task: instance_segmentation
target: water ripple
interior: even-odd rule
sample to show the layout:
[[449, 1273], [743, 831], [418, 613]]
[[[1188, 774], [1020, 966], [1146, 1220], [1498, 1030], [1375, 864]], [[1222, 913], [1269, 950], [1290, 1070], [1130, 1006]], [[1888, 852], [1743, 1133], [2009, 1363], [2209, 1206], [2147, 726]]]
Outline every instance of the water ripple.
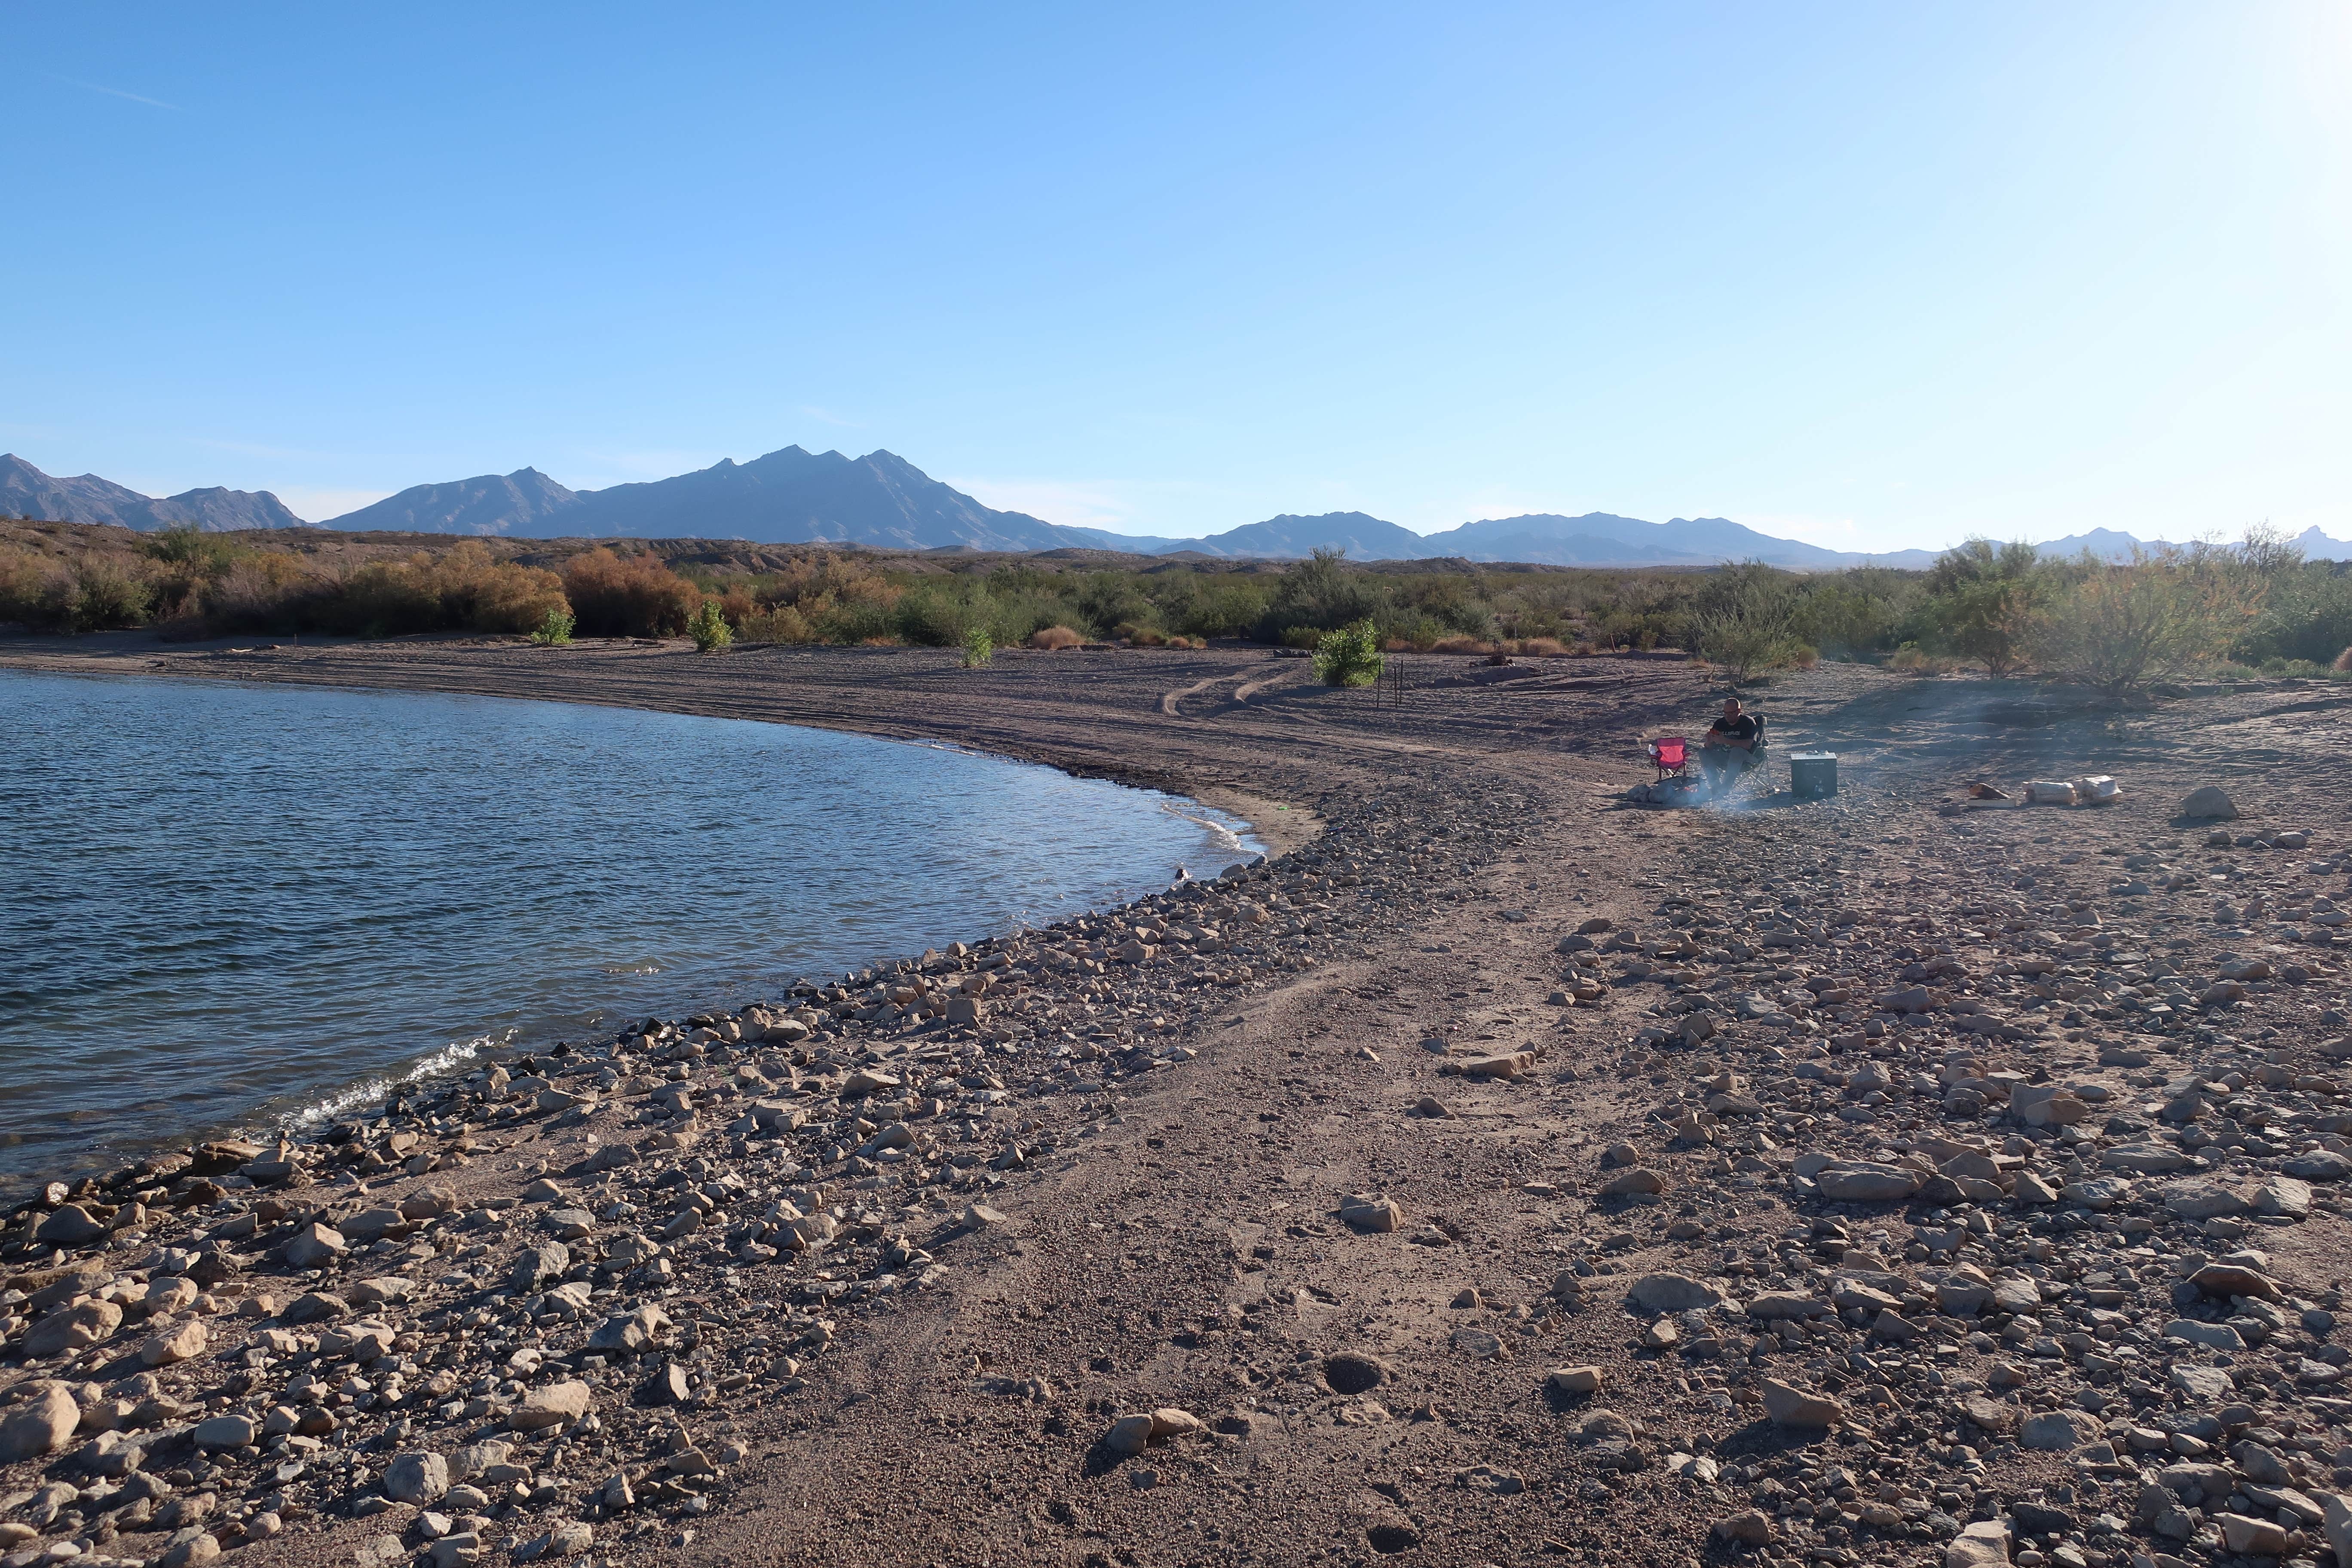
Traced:
[[12, 741], [0, 811], [0, 1176], [68, 1173], [209, 1129], [271, 1127], [363, 1104], [403, 1078], [449, 1068], [492, 1042], [537, 1043], [588, 1032], [602, 1021], [773, 995], [792, 979], [1103, 906], [1167, 884], [1180, 863], [1209, 875], [1244, 853], [1234, 826], [1198, 805], [941, 745], [894, 743], [824, 731], [549, 702], [0, 673], [0, 721]]

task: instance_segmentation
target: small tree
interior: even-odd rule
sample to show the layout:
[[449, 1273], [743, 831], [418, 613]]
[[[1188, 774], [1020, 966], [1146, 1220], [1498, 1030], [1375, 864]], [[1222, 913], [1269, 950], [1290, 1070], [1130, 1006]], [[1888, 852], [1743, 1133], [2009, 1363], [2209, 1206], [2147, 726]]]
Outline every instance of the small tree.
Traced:
[[1974, 538], [1939, 557], [1927, 576], [1928, 611], [1946, 645], [1966, 657], [1981, 659], [1994, 677], [2004, 677], [2024, 665], [2028, 648], [2038, 634], [2053, 584], [2032, 546], [2017, 541], [1997, 547], [1983, 538]]
[[976, 668], [986, 666], [992, 660], [995, 647], [992, 637], [986, 627], [975, 625], [965, 635], [962, 647], [962, 668]]
[[1693, 614], [1697, 654], [1725, 669], [1735, 683], [1746, 682], [1763, 670], [1785, 667], [1811, 657], [1798, 631], [1799, 596], [1790, 576], [1756, 562], [1726, 568], [1703, 588]]
[[688, 626], [688, 631], [698, 652], [707, 654], [729, 647], [735, 637], [716, 600], [705, 600]]
[[1335, 687], [1368, 686], [1377, 681], [1384, 671], [1385, 660], [1373, 621], [1367, 616], [1324, 635], [1317, 643], [1314, 657], [1315, 674], [1327, 684]]
[[569, 647], [572, 643], [576, 619], [568, 607], [550, 607], [537, 629], [529, 634], [530, 642], [544, 647]]
[[2224, 551], [2168, 548], [2137, 552], [2126, 562], [2092, 563], [2044, 624], [2035, 651], [2049, 670], [2116, 699], [2219, 659], [2263, 605], [2263, 584], [2255, 575], [2237, 569]]

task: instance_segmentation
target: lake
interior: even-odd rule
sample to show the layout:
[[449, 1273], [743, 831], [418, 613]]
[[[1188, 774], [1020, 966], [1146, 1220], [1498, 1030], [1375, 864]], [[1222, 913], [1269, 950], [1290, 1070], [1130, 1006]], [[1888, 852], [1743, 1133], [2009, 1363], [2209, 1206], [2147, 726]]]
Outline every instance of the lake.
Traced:
[[967, 752], [786, 726], [550, 702], [0, 672], [9, 766], [0, 773], [0, 1180], [69, 1175], [205, 1132], [289, 1127], [378, 1097], [391, 1082], [455, 1066], [488, 1045], [579, 1038], [623, 1021], [776, 996], [792, 982], [1112, 905], [1248, 857], [1237, 825], [1192, 802]]

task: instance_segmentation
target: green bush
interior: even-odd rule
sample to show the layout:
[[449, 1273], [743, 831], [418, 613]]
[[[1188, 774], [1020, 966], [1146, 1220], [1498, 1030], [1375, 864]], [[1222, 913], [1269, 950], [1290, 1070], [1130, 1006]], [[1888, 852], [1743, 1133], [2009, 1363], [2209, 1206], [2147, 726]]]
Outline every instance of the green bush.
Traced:
[[2050, 672], [2119, 699], [2222, 660], [2237, 632], [2262, 608], [2263, 583], [2238, 571], [2226, 551], [2164, 547], [2118, 563], [2083, 563], [2077, 581], [2054, 603], [2033, 649], [2038, 661]]
[[1811, 652], [1798, 633], [1799, 595], [1792, 575], [1756, 563], [1724, 568], [1700, 590], [1692, 617], [1696, 631], [1696, 650], [1705, 659], [1724, 668], [1735, 683], [1744, 682], [1765, 671], [1804, 661]]
[[1374, 620], [1388, 605], [1387, 595], [1371, 577], [1346, 564], [1343, 551], [1318, 547], [1309, 559], [1294, 563], [1285, 571], [1262, 618], [1260, 634], [1271, 641], [1297, 627], [1330, 630]]
[[136, 627], [145, 623], [150, 603], [149, 585], [120, 563], [101, 557], [90, 557], [75, 563], [73, 576], [71, 623], [75, 631], [87, 632]]
[[987, 665], [992, 659], [995, 646], [993, 639], [985, 628], [974, 625], [965, 635], [962, 651], [962, 667], [966, 668], [977, 668]]
[[907, 643], [919, 647], [949, 647], [961, 646], [975, 626], [984, 626], [984, 620], [972, 605], [960, 599], [950, 590], [924, 586], [908, 591], [898, 600], [891, 618], [892, 629]]
[[1927, 612], [1943, 648], [1982, 661], [1994, 677], [2007, 676], [2022, 667], [2040, 632], [2048, 603], [2060, 585], [2032, 545], [2014, 542], [1998, 546], [1984, 538], [1973, 538], [1939, 557], [1926, 578]]
[[688, 626], [688, 634], [692, 638], [698, 652], [707, 654], [730, 646], [734, 639], [733, 630], [728, 624], [716, 600], [705, 600]]
[[1336, 687], [1369, 686], [1380, 679], [1386, 664], [1374, 622], [1368, 616], [1322, 636], [1317, 644], [1313, 662], [1316, 674], [1326, 685]]
[[543, 647], [568, 647], [572, 644], [577, 618], [566, 608], [550, 607], [546, 613], [539, 627], [530, 634], [530, 641]]

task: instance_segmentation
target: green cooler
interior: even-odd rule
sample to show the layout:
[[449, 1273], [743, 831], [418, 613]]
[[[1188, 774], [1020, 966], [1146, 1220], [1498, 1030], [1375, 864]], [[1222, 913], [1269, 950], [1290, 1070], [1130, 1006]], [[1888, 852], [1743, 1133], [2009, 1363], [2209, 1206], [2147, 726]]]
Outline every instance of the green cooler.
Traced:
[[1837, 753], [1825, 752], [1798, 752], [1790, 753], [1791, 794], [1795, 798], [1815, 800], [1835, 796], [1838, 793]]

